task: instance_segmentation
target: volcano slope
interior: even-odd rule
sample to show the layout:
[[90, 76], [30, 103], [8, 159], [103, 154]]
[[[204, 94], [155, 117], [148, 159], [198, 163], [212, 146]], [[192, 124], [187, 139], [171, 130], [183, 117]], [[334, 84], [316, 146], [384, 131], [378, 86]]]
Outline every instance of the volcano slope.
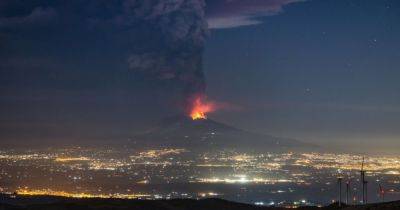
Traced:
[[277, 137], [270, 135], [261, 134], [247, 131], [222, 123], [209, 119], [192, 120], [191, 118], [183, 116], [175, 116], [163, 120], [155, 126], [144, 133], [134, 136], [134, 142], [139, 145], [150, 147], [158, 147], [162, 148], [169, 147], [183, 147], [191, 150], [200, 149], [226, 149], [249, 150], [272, 151], [294, 149], [316, 149], [317, 146], [293, 139]]

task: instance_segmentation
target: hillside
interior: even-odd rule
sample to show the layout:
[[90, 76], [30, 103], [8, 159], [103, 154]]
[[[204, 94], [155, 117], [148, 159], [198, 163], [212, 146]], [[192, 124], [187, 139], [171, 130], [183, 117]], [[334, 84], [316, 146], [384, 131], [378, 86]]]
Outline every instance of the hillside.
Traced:
[[[232, 202], [219, 199], [211, 199], [195, 200], [187, 199], [165, 200], [131, 200], [109, 199], [70, 199], [60, 198], [56, 200], [44, 197], [31, 197], [29, 198], [20, 198], [7, 201], [3, 199], [0, 202], [0, 210], [128, 210], [184, 210], [188, 209], [193, 210], [279, 210], [285, 208], [267, 207], [263, 207]], [[392, 202], [376, 204], [371, 204], [363, 206], [347, 206], [340, 208], [346, 210], [389, 210], [400, 209], [400, 201]], [[311, 210], [317, 209], [326, 210], [334, 210], [339, 209], [336, 205], [333, 205], [320, 208], [316, 207], [301, 207], [298, 209]], [[14, 204], [5, 204], [5, 202], [10, 203]]]

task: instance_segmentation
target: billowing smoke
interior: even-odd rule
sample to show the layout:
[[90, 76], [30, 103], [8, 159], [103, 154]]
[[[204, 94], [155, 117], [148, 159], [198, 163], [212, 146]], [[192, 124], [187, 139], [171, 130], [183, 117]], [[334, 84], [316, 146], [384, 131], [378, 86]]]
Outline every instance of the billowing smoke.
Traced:
[[[81, 86], [92, 84], [103, 75], [108, 75], [103, 80], [111, 87], [116, 89], [130, 91], [130, 100], [141, 101], [145, 104], [150, 104], [154, 106], [166, 105], [162, 108], [186, 108], [194, 96], [203, 95], [205, 90], [205, 81], [202, 66], [202, 60], [203, 46], [208, 33], [207, 22], [205, 16], [205, 0], [100, 0], [68, 1], [60, 0], [48, 1], [44, 0], [28, 1], [2, 0], [0, 4], [0, 36], [3, 32], [9, 34], [10, 39], [14, 37], [13, 33], [21, 34], [32, 40], [36, 37], [45, 40], [59, 55], [63, 59], [73, 56], [74, 68], [88, 65], [78, 74], [88, 74], [88, 78]], [[62, 43], [70, 43], [60, 46], [60, 39]], [[73, 73], [65, 71], [66, 76]], [[64, 78], [70, 78], [75, 76], [67, 76]], [[108, 68], [102, 64], [110, 65]]]
[[[34, 0], [30, 1], [18, 0], [0, 0], [0, 75], [6, 115], [10, 125], [6, 125], [3, 139], [14, 139], [16, 134], [25, 140], [27, 135], [33, 138], [43, 139], [44, 135], [53, 141], [56, 136], [81, 138], [87, 134], [103, 138], [108, 131], [120, 135], [125, 132], [129, 133], [134, 126], [140, 128], [154, 119], [183, 111], [194, 118], [206, 118], [208, 112], [227, 107], [227, 105], [214, 102], [204, 96], [205, 82], [202, 66], [203, 45], [208, 34], [207, 21], [211, 28], [226, 28], [253, 24], [257, 17], [278, 13], [287, 4], [301, 0], [81, 0]], [[24, 120], [19, 119], [23, 114]]]
[[[208, 28], [217, 29], [252, 25], [261, 23], [260, 17], [277, 14], [287, 5], [306, 0], [155, 0], [90, 0], [76, 1], [54, 0], [50, 1], [42, 0], [29, 1], [13, 0], [0, 0], [0, 44], [17, 43], [12, 47], [20, 47], [21, 52], [27, 51], [26, 47], [31, 46], [31, 51], [46, 49], [50, 52], [47, 57], [34, 58], [30, 60], [39, 60], [40, 68], [46, 68], [42, 63], [48, 63], [47, 71], [57, 76], [57, 85], [65, 84], [65, 90], [74, 87], [84, 87], [103, 95], [102, 91], [108, 91], [119, 100], [125, 100], [117, 104], [127, 104], [127, 110], [136, 109], [127, 102], [134, 103], [136, 107], [145, 107], [148, 113], [160, 112], [164, 113], [185, 111], [187, 115], [199, 100], [203, 104], [209, 101], [205, 95], [206, 86], [202, 64], [204, 42], [208, 35]], [[25, 58], [12, 57], [9, 52], [14, 52], [3, 47], [4, 55], [10, 56], [7, 62], [0, 62], [0, 65], [9, 65], [11, 60], [15, 67], [24, 63]], [[31, 40], [30, 44], [25, 46], [18, 40]], [[53, 63], [59, 64], [60, 60], [65, 61], [60, 66], [54, 67]], [[47, 72], [43, 70], [44, 74], [39, 76], [48, 77]], [[25, 66], [20, 69], [28, 69], [32, 66]], [[48, 45], [45, 49], [42, 43]], [[116, 89], [119, 94], [114, 94]], [[34, 40], [44, 40], [39, 42]]]
[[128, 0], [123, 3], [123, 14], [115, 19], [118, 24], [127, 25], [134, 24], [139, 20], [152, 25], [161, 36], [161, 47], [146, 49], [138, 53], [134, 53], [130, 54], [127, 60], [130, 69], [136, 73], [157, 81], [163, 83], [171, 83], [178, 87], [183, 95], [183, 104], [186, 108], [194, 96], [204, 94], [205, 88], [205, 80], [202, 68], [202, 58], [203, 46], [207, 33], [207, 24], [204, 13], [205, 3], [203, 0]]

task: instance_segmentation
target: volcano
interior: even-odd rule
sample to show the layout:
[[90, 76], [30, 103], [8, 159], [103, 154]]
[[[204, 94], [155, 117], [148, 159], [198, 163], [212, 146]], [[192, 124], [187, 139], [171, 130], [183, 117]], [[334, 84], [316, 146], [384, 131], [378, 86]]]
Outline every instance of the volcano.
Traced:
[[175, 116], [164, 119], [155, 126], [147, 131], [134, 137], [136, 144], [147, 147], [179, 147], [191, 150], [202, 149], [230, 149], [251, 151], [258, 150], [269, 151], [267, 150], [290, 149], [297, 149], [314, 147], [314, 146], [297, 140], [256, 133], [247, 131], [209, 119], [209, 118], [193, 120], [191, 117], [181, 116]]

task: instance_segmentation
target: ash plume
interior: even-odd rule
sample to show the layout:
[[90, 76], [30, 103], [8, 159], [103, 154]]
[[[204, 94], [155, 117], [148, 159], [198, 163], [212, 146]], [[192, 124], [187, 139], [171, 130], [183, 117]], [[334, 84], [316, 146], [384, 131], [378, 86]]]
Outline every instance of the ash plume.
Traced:
[[123, 3], [123, 14], [115, 19], [116, 23], [122, 25], [134, 24], [138, 19], [147, 23], [151, 23], [162, 36], [162, 49], [151, 50], [144, 50], [143, 52], [130, 54], [127, 60], [130, 69], [136, 73], [146, 76], [147, 78], [165, 83], [173, 83], [183, 95], [183, 105], [186, 106], [191, 97], [194, 95], [204, 94], [205, 88], [205, 80], [202, 68], [202, 61], [203, 45], [208, 32], [206, 19], [204, 14], [205, 4], [204, 0], [148, 0], [144, 1], [132, 0], [128, 0]]
[[[207, 22], [205, 16], [205, 0], [97, 0], [69, 1], [59, 0], [49, 1], [41, 0], [25, 2], [26, 1], [3, 0], [0, 4], [0, 34], [12, 38], [14, 31], [23, 31], [30, 40], [35, 36], [44, 37], [54, 46], [59, 46], [57, 40], [70, 40], [69, 36], [74, 38], [72, 43], [63, 47], [68, 51], [78, 52], [81, 57], [76, 58], [77, 62], [87, 63], [92, 62], [92, 67], [86, 68], [88, 72], [99, 72], [98, 63], [109, 60], [115, 64], [118, 69], [109, 68], [108, 73], [111, 77], [117, 77], [115, 86], [122, 89], [131, 91], [131, 97], [146, 104], [159, 104], [169, 106], [169, 108], [180, 107], [181, 111], [186, 109], [192, 96], [204, 94], [205, 88], [205, 80], [202, 68], [202, 58], [204, 42], [208, 34]], [[85, 55], [89, 56], [101, 54], [103, 60], [85, 59]], [[148, 95], [154, 96], [148, 102]], [[95, 79], [96, 75], [88, 78]]]

